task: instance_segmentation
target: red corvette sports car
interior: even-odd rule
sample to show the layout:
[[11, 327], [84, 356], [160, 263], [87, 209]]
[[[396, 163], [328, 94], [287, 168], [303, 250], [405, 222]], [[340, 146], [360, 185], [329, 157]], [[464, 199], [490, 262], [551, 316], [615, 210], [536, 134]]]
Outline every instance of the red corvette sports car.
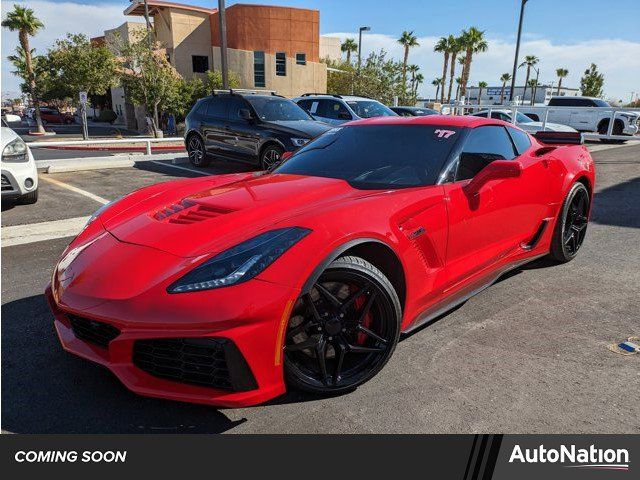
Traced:
[[433, 115], [425, 117], [384, 117], [353, 122], [329, 131], [301, 148], [271, 172], [242, 173], [180, 180], [142, 188], [101, 209], [62, 254], [47, 292], [59, 338], [65, 350], [108, 367], [129, 389], [144, 395], [230, 407], [245, 406], [263, 402], [284, 393], [287, 385], [319, 393], [346, 392], [374, 377], [391, 357], [400, 336], [437, 317], [486, 287], [507, 271], [543, 255], [564, 263], [575, 257], [585, 237], [595, 179], [594, 164], [578, 133], [544, 132], [533, 137], [512, 125], [495, 119]]

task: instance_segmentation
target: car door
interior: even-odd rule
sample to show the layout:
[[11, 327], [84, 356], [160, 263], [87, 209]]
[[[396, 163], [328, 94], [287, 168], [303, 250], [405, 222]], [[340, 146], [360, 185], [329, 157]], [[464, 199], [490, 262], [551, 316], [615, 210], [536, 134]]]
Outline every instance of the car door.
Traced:
[[243, 98], [238, 96], [233, 96], [228, 98], [227, 103], [227, 121], [225, 125], [225, 134], [224, 139], [230, 156], [238, 160], [254, 162], [257, 158], [260, 141], [259, 126], [256, 119], [248, 120], [244, 118], [240, 115], [240, 110], [244, 109], [253, 112], [251, 108]]
[[213, 96], [207, 103], [206, 113], [203, 116], [201, 122], [201, 129], [205, 142], [205, 148], [209, 154], [216, 155], [229, 156], [229, 151], [226, 137], [228, 134], [225, 129], [225, 125], [227, 121], [227, 96]]
[[594, 107], [597, 105], [592, 100], [586, 99], [576, 99], [575, 101], [580, 108], [571, 108], [571, 114], [570, 123], [573, 128], [580, 131], [595, 130], [595, 125], [594, 118], [598, 116], [597, 110], [592, 110], [584, 107]]
[[[531, 181], [539, 180], [538, 169], [533, 159], [520, 157], [505, 127], [496, 125], [477, 127], [469, 131], [454, 165], [455, 174], [453, 181], [444, 185], [449, 215], [449, 233], [447, 251], [448, 290], [459, 289], [472, 276], [481, 280], [491, 273], [501, 261], [521, 248], [521, 244], [534, 236], [536, 227], [544, 217], [548, 196], [536, 197], [537, 192], [546, 187], [529, 185]], [[471, 180], [485, 167], [495, 160], [507, 160], [522, 163], [522, 172], [519, 177], [491, 180], [472, 189]]]
[[571, 107], [575, 106], [573, 102], [570, 98], [555, 98], [550, 101], [550, 106], [547, 121], [564, 125], [571, 125]]

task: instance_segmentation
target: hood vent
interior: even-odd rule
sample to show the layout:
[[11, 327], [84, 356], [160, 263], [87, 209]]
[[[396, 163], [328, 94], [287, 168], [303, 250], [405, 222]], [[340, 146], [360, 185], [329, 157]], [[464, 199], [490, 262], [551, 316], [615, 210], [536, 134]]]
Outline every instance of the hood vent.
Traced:
[[190, 198], [186, 198], [178, 202], [168, 206], [157, 212], [153, 216], [154, 220], [177, 224], [192, 224], [207, 220], [232, 212], [233, 210], [213, 206], [200, 203]]

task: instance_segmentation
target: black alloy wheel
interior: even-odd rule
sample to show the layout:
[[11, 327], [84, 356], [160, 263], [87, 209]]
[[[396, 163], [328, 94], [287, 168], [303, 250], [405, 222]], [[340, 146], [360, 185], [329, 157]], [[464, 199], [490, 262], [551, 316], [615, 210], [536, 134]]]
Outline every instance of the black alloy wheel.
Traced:
[[192, 135], [189, 139], [187, 143], [187, 150], [190, 162], [197, 167], [205, 167], [209, 164], [209, 160], [207, 159], [205, 147], [203, 142], [200, 137], [196, 135]]
[[392, 354], [398, 341], [401, 316], [401, 309], [398, 297], [390, 282], [376, 267], [361, 258], [347, 256], [335, 260], [323, 273], [308, 293], [302, 294], [294, 306], [289, 322], [285, 343], [285, 374], [289, 384], [306, 391], [329, 394], [348, 391], [367, 381], [380, 371]]
[[561, 211], [555, 229], [550, 252], [551, 257], [560, 262], [567, 262], [573, 259], [577, 254], [585, 239], [588, 224], [590, 199], [588, 189], [580, 182], [574, 184], [566, 198]]
[[269, 170], [280, 162], [284, 149], [277, 145], [268, 145], [262, 152], [260, 158], [260, 165], [263, 170]]

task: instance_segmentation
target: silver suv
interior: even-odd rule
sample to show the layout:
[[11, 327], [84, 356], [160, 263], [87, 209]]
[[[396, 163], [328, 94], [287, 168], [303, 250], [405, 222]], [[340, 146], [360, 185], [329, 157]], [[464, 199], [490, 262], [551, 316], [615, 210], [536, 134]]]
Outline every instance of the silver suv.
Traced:
[[398, 116], [390, 108], [379, 102], [373, 99], [357, 96], [308, 93], [293, 99], [298, 105], [311, 114], [316, 119], [332, 125], [337, 125], [354, 120], [383, 116]]

